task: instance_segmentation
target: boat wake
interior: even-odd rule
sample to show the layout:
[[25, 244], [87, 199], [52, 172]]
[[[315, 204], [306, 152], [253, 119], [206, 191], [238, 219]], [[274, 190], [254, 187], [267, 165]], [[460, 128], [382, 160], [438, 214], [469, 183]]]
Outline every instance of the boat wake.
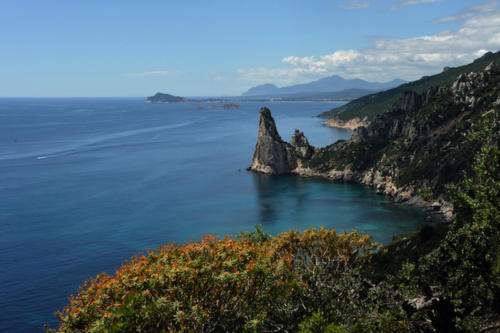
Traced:
[[153, 138], [147, 139], [152, 141], [113, 143], [104, 143], [108, 141], [144, 134], [164, 131], [170, 129], [178, 128], [192, 125], [196, 121], [186, 121], [180, 123], [168, 125], [142, 128], [127, 130], [99, 136], [81, 142], [76, 144], [67, 146], [62, 149], [57, 149], [46, 151], [42, 154], [38, 153], [34, 153], [16, 154], [4, 156], [0, 156], [0, 160], [9, 160], [33, 157], [37, 160], [42, 160], [65, 156], [72, 154], [85, 152], [113, 147], [117, 147], [125, 145], [146, 144], [151, 143], [157, 143], [156, 139], [160, 137], [159, 133], [155, 134]]
[[53, 154], [51, 155], [39, 156], [35, 158], [38, 160], [45, 159], [59, 156], [57, 154]]

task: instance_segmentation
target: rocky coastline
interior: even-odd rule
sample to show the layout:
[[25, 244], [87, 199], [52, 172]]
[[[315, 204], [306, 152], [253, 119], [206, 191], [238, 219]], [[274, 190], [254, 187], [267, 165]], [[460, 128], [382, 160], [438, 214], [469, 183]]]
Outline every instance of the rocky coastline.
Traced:
[[[498, 115], [500, 108], [498, 93], [500, 86], [500, 68], [492, 62], [481, 71], [458, 75], [451, 84], [440, 86], [431, 86], [421, 93], [413, 91], [407, 91], [383, 113], [368, 123], [366, 119], [354, 119], [349, 122], [330, 120], [330, 126], [353, 128], [353, 134], [349, 140], [340, 140], [326, 147], [318, 148], [310, 146], [304, 134], [296, 129], [290, 143], [283, 141], [279, 135], [269, 109], [263, 108], [260, 113], [259, 135], [250, 170], [272, 174], [291, 174], [321, 177], [338, 182], [354, 182], [374, 187], [377, 192], [397, 202], [423, 208], [433, 215], [445, 221], [451, 221], [454, 217], [453, 207], [449, 202], [449, 185], [461, 181], [465, 172], [470, 171], [473, 161], [471, 157], [476, 155], [483, 144], [492, 145], [500, 139], [500, 123], [494, 119], [485, 126], [484, 119]], [[487, 133], [467, 135], [473, 131], [480, 132], [489, 126], [493, 128]]]
[[308, 162], [312, 156], [318, 149], [310, 145], [302, 132], [296, 129], [290, 142], [283, 141], [278, 133], [274, 120], [269, 109], [265, 107], [260, 109], [259, 120], [259, 134], [251, 165], [247, 170], [275, 175], [292, 174], [303, 177], [320, 177], [335, 182], [353, 182], [370, 186], [376, 189], [377, 193], [385, 196], [398, 203], [410, 205], [421, 208], [429, 213], [428, 218], [432, 220], [433, 216], [438, 220], [448, 222], [454, 218], [452, 205], [445, 201], [425, 201], [418, 193], [418, 189], [413, 186], [397, 187], [391, 176], [382, 176], [381, 172], [373, 168], [363, 172], [355, 171], [348, 167], [341, 170], [337, 169], [322, 171], [309, 167]]
[[305, 177], [321, 177], [336, 182], [351, 182], [369, 186], [376, 190], [377, 194], [383, 195], [395, 202], [420, 208], [427, 212], [429, 220], [435, 219], [444, 222], [451, 222], [454, 217], [453, 206], [448, 202], [443, 200], [435, 201], [427, 201], [418, 194], [418, 189], [413, 186], [408, 186], [400, 187], [396, 186], [391, 177], [384, 176], [377, 170], [371, 170], [364, 172], [356, 172], [349, 169], [339, 170], [331, 170], [327, 172], [319, 172], [309, 168], [298, 167], [290, 173]]
[[330, 127], [336, 128], [340, 128], [354, 130], [359, 127], [367, 127], [370, 123], [367, 117], [361, 119], [358, 117], [350, 119], [346, 120], [342, 120], [337, 118], [331, 118], [322, 123], [325, 124], [323, 125]]

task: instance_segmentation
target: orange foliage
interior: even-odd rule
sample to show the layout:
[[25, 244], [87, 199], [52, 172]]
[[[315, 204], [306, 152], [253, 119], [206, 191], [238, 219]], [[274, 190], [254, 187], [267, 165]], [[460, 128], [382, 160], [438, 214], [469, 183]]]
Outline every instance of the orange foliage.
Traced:
[[335, 230], [322, 229], [307, 229], [303, 232], [290, 231], [260, 243], [245, 238], [235, 239], [229, 235], [221, 239], [215, 235], [205, 235], [200, 242], [193, 242], [183, 245], [169, 244], [147, 254], [133, 258], [116, 271], [114, 277], [101, 272], [96, 278], [84, 283], [76, 297], [71, 297], [69, 306], [58, 313], [60, 323], [59, 332], [85, 331], [89, 332], [138, 330], [143, 331], [221, 331], [245, 328], [257, 329], [263, 325], [271, 325], [273, 316], [302, 290], [309, 288], [307, 283], [298, 278], [298, 270], [321, 261], [335, 264], [334, 268], [343, 271], [353, 264], [362, 265], [368, 262], [370, 253], [376, 248], [368, 236], [355, 232], [338, 234]]

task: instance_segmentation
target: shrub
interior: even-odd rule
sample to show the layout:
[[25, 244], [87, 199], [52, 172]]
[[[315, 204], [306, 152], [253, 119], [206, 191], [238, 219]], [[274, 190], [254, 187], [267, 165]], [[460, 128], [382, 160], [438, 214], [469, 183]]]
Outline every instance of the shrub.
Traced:
[[299, 333], [344, 333], [345, 331], [340, 327], [332, 324], [328, 324], [326, 320], [318, 313], [314, 313], [313, 315], [306, 319], [301, 323], [299, 325]]
[[[120, 332], [137, 331], [146, 332], [195, 331], [204, 332], [227, 331], [261, 331], [296, 330], [303, 319], [313, 314], [313, 309], [328, 310], [328, 293], [338, 281], [351, 281], [350, 275], [357, 276], [368, 267], [371, 252], [378, 247], [368, 236], [355, 232], [338, 234], [335, 230], [312, 229], [302, 232], [290, 231], [269, 239], [261, 230], [251, 234], [241, 234], [235, 239], [229, 236], [222, 239], [212, 235], [203, 237], [202, 241], [179, 245], [170, 244], [145, 256], [137, 256], [117, 270], [113, 277], [104, 273], [83, 284], [76, 296], [70, 298], [70, 305], [58, 313], [60, 324], [58, 332]], [[349, 297], [349, 293], [336, 296]]]
[[419, 197], [420, 195], [424, 200], [429, 201], [433, 201], [434, 199], [434, 195], [432, 190], [433, 189], [428, 186], [425, 186], [421, 188], [418, 190]]
[[[472, 167], [472, 172], [456, 185], [449, 186], [454, 206], [457, 212], [457, 219], [452, 223], [446, 236], [437, 249], [429, 256], [421, 259], [417, 274], [417, 280], [423, 289], [437, 288], [442, 294], [442, 298], [447, 299], [453, 312], [454, 325], [460, 329], [464, 329], [467, 325], [472, 332], [478, 329], [476, 321], [477, 317], [497, 307], [500, 302], [500, 277], [497, 270], [500, 250], [500, 151], [497, 145], [486, 145], [478, 152]], [[450, 317], [449, 313], [440, 317]]]

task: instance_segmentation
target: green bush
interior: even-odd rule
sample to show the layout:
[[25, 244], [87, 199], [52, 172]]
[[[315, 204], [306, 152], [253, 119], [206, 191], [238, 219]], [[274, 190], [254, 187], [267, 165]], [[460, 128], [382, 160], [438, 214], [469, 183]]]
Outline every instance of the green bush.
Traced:
[[497, 271], [500, 249], [500, 151], [497, 145], [485, 145], [476, 156], [471, 175], [464, 178], [461, 183], [449, 187], [458, 217], [452, 224], [445, 238], [437, 249], [431, 255], [421, 259], [416, 277], [420, 286], [428, 291], [432, 286], [440, 291], [449, 302], [453, 312], [454, 325], [459, 329], [465, 329], [469, 323], [473, 330], [477, 329], [474, 318], [495, 309], [500, 302], [500, 276]]
[[[70, 305], [58, 313], [60, 324], [58, 332], [180, 332], [216, 332], [297, 330], [300, 322], [317, 311], [331, 311], [334, 304], [346, 304], [351, 302], [350, 297], [359, 297], [362, 285], [360, 279], [362, 272], [369, 269], [371, 254], [378, 246], [367, 236], [355, 232], [338, 234], [335, 230], [310, 229], [301, 233], [292, 231], [271, 238], [258, 227], [257, 232], [240, 234], [236, 239], [229, 237], [222, 239], [212, 236], [205, 236], [201, 242], [193, 242], [180, 246], [170, 244], [145, 256], [136, 257], [119, 269], [114, 276], [102, 274], [84, 284], [76, 296], [71, 298]], [[348, 315], [349, 308], [338, 307], [334, 316], [342, 319]], [[352, 293], [347, 288], [353, 281], [356, 286]]]

